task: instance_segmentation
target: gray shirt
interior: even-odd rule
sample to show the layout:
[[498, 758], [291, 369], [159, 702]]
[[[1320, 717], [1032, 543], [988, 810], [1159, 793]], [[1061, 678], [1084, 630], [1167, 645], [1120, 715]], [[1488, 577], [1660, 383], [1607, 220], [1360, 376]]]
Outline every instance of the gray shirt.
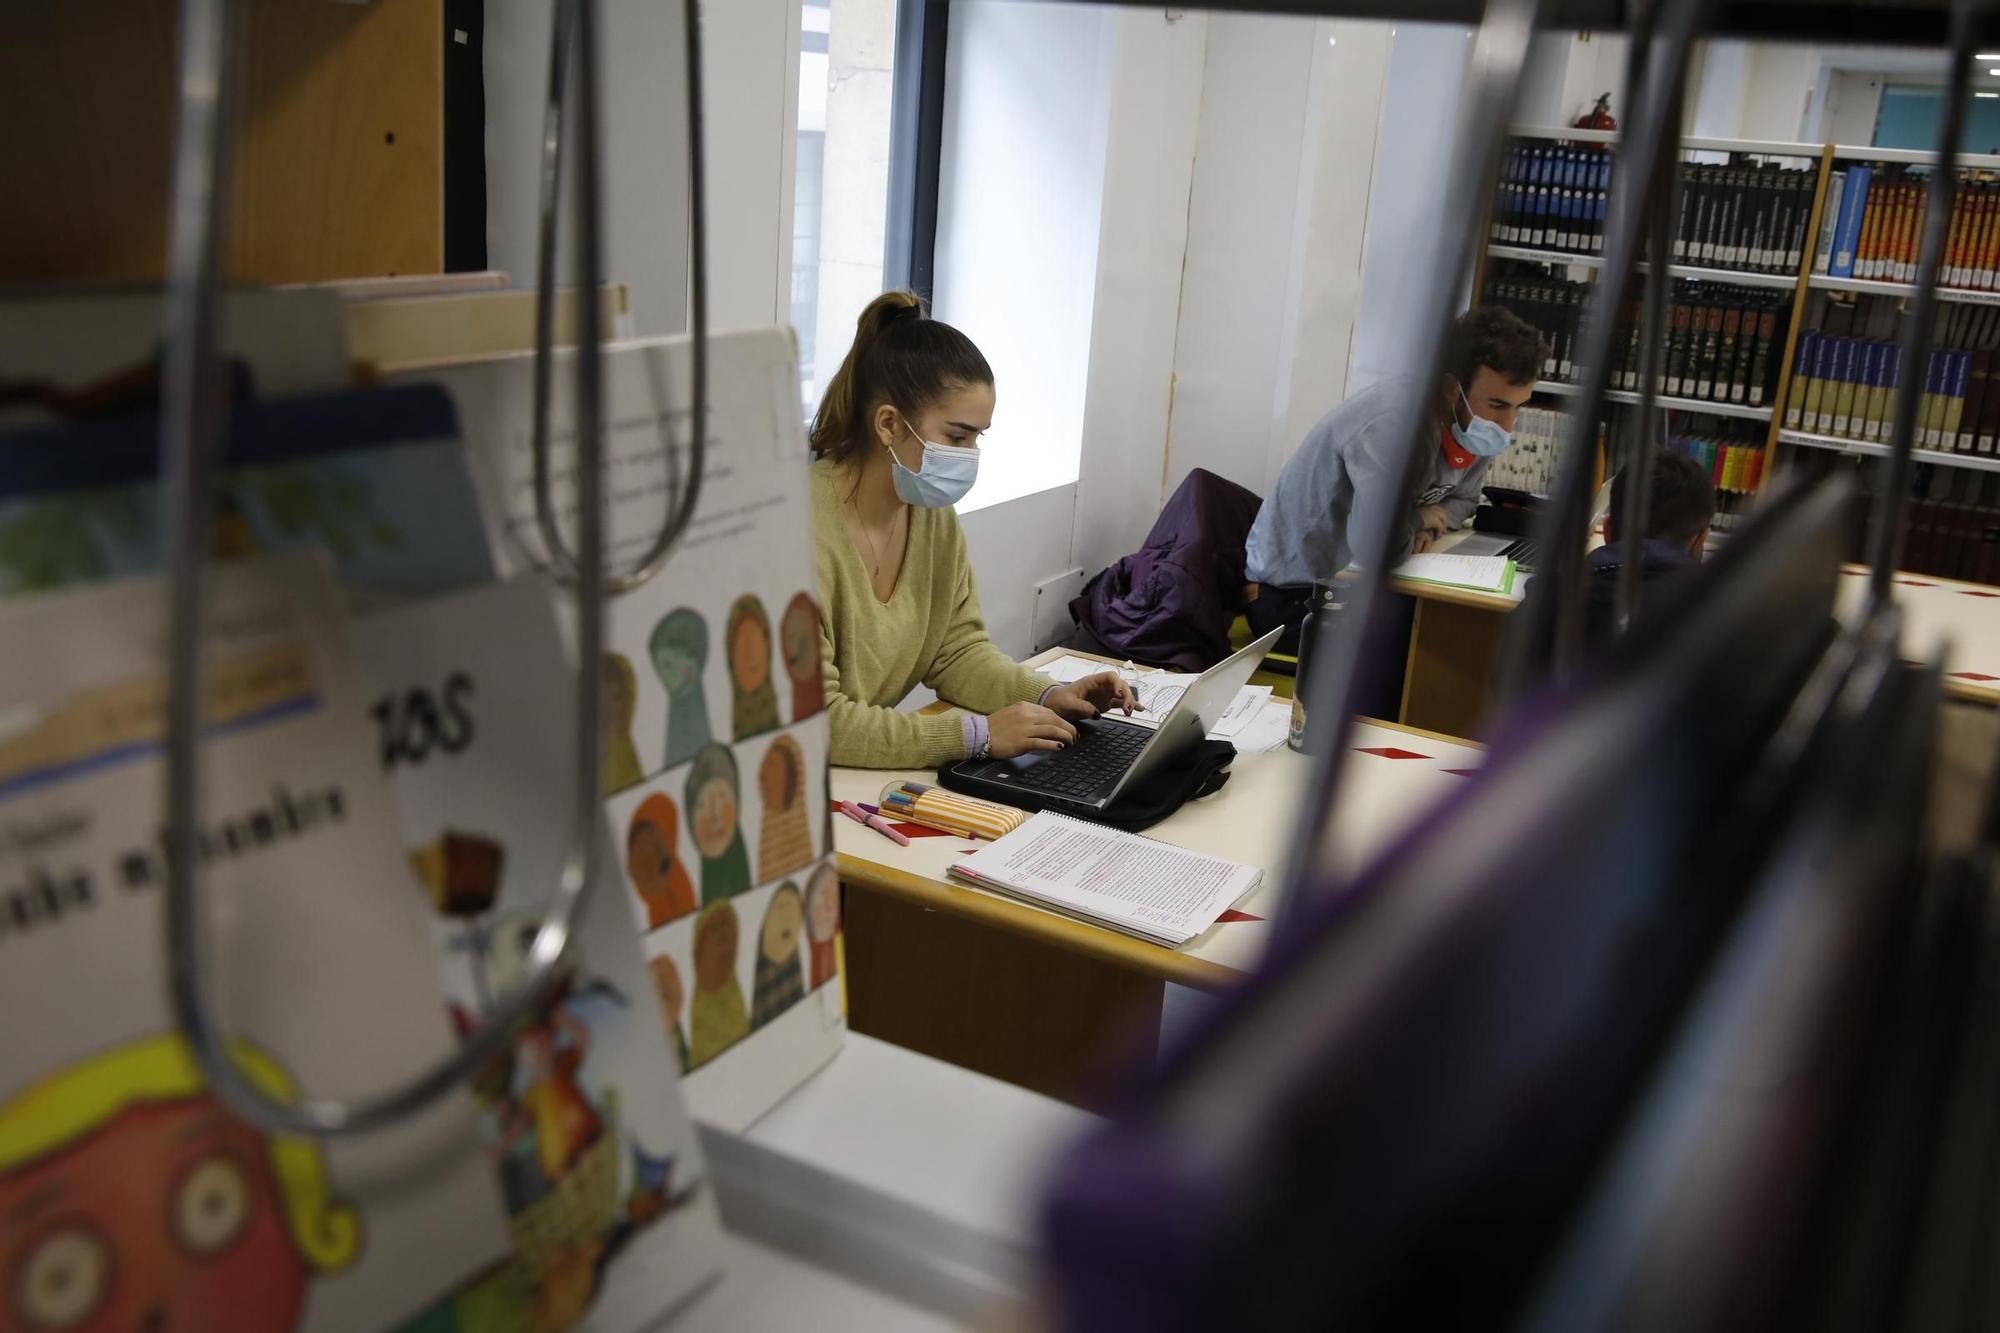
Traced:
[[[1354, 551], [1377, 549], [1400, 483], [1394, 459], [1400, 453], [1396, 417], [1410, 390], [1409, 379], [1379, 381], [1332, 409], [1307, 435], [1261, 506], [1247, 541], [1247, 578], [1268, 585], [1299, 586], [1330, 578], [1352, 562]], [[1428, 471], [1417, 504], [1442, 506], [1454, 527], [1463, 524], [1478, 504], [1489, 460], [1479, 458], [1463, 470], [1451, 467], [1441, 447], [1431, 445]], [[1406, 550], [1414, 536], [1416, 512], [1398, 514], [1399, 549]]]

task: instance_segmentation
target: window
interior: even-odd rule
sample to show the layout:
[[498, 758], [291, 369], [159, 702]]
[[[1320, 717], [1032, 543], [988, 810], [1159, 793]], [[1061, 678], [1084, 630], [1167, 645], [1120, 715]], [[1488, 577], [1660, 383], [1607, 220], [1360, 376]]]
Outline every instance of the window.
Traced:
[[1026, 4], [1008, 0], [960, 0], [952, 9], [941, 116], [942, 153], [935, 216], [935, 314], [967, 332], [995, 370], [997, 401], [993, 429], [984, 442], [979, 481], [959, 511], [974, 511], [1078, 480], [1103, 202], [1116, 11], [1082, 4]]
[[[798, 116], [792, 247], [791, 316], [800, 343], [803, 409], [809, 417], [849, 346], [856, 315], [885, 286], [912, 284], [910, 216], [923, 173], [912, 169], [917, 156], [914, 122], [919, 102], [901, 85], [924, 70], [922, 31], [925, 18], [934, 14], [941, 49], [943, 0], [803, 0], [801, 7]], [[935, 132], [931, 133], [929, 189], [935, 195]], [[917, 287], [927, 293], [927, 275]]]

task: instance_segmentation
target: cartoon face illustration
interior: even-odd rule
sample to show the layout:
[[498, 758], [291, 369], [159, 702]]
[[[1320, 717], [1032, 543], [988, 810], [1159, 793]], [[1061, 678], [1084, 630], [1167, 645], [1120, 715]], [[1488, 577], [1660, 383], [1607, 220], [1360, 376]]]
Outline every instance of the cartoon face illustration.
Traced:
[[803, 758], [797, 744], [788, 737], [781, 737], [768, 751], [759, 768], [759, 789], [767, 811], [788, 810], [800, 801], [804, 775], [802, 770]]
[[700, 615], [691, 609], [681, 608], [668, 613], [658, 624], [650, 637], [649, 648], [656, 673], [669, 694], [698, 684], [701, 670], [707, 659], [708, 645], [706, 627]]
[[687, 785], [694, 841], [704, 857], [714, 859], [722, 856], [737, 836], [738, 806], [737, 774], [733, 756], [726, 747], [712, 746], [698, 756]]
[[684, 1008], [685, 998], [683, 983], [678, 969], [670, 957], [663, 954], [651, 960], [649, 967], [665, 1020], [671, 1026], [677, 1024]]
[[810, 938], [817, 943], [829, 941], [838, 933], [840, 908], [837, 875], [832, 865], [823, 865], [814, 874], [809, 884], [806, 896], [806, 916]]
[[819, 615], [817, 606], [808, 594], [801, 592], [788, 604], [781, 625], [783, 650], [788, 674], [796, 680], [818, 677], [822, 670]]
[[[296, 1325], [310, 1275], [349, 1266], [360, 1248], [360, 1228], [352, 1210], [330, 1201], [318, 1148], [307, 1141], [265, 1134], [230, 1114], [207, 1089], [177, 1036], [139, 1041], [54, 1074], [0, 1109], [0, 1325], [35, 1333], [46, 1330], [215, 1329], [238, 1333], [282, 1333]], [[240, 1044], [233, 1053], [247, 1077], [275, 1095], [294, 1096], [290, 1080], [268, 1056]]]
[[693, 911], [696, 906], [692, 884], [677, 852], [678, 816], [669, 797], [658, 791], [646, 797], [634, 812], [628, 831], [626, 871], [646, 910], [648, 930]]
[[635, 712], [637, 684], [635, 671], [629, 659], [618, 653], [606, 652], [602, 661], [603, 725], [608, 736], [623, 736], [629, 732]]
[[768, 623], [761, 603], [753, 594], [739, 599], [732, 608], [729, 620], [729, 647], [731, 672], [738, 688], [746, 692], [760, 689], [769, 681], [771, 641]]
[[724, 902], [706, 907], [697, 924], [694, 945], [694, 965], [698, 992], [715, 993], [734, 981], [736, 956], [739, 938], [739, 923], [734, 909]]
[[788, 883], [780, 887], [774, 895], [766, 913], [762, 929], [761, 950], [765, 958], [775, 963], [795, 958], [804, 915], [800, 894], [796, 887]]

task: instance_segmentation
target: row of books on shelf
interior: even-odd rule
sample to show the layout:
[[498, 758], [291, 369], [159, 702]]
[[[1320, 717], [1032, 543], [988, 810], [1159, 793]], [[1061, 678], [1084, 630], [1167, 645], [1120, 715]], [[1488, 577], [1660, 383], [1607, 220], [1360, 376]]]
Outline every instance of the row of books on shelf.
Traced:
[[1802, 263], [1816, 186], [1816, 169], [1783, 168], [1773, 164], [1733, 163], [1729, 165], [1689, 165], [1685, 169], [1672, 251], [1674, 262], [1763, 273], [1796, 273]]
[[[1675, 262], [1768, 273], [1797, 272], [1804, 255], [1816, 183], [1815, 168], [1791, 168], [1739, 159], [1725, 165], [1688, 165], [1672, 249]], [[1604, 148], [1516, 140], [1504, 162], [1488, 236], [1494, 243], [1586, 255], [1601, 255], [1615, 158]]]
[[2000, 510], [1989, 505], [1941, 500], [1914, 499], [1909, 508], [1902, 568], [1909, 572], [1986, 584], [2000, 582]]
[[[1896, 403], [1896, 384], [1902, 349], [1894, 343], [1810, 332], [1800, 337], [1783, 423], [1785, 428], [1862, 441], [1889, 442]], [[1916, 438], [1917, 447], [1970, 454], [1994, 454], [2000, 435], [2000, 387], [1996, 352], [1941, 348], [1931, 351], [1922, 379]]]
[[1587, 254], [1602, 254], [1613, 160], [1608, 150], [1600, 147], [1574, 147], [1514, 140], [1503, 164], [1489, 236], [1495, 243]]
[[[1835, 277], [1904, 282], [1914, 281], [1928, 207], [1927, 183], [1922, 176], [1899, 172], [1896, 167], [1853, 165], [1831, 177], [1813, 271]], [[2000, 285], [2000, 185], [1973, 184], [1960, 187], [1953, 201], [1941, 284], [1964, 289], [1991, 290]]]
[[1668, 439], [1668, 448], [1691, 458], [1708, 472], [1717, 490], [1737, 494], [1748, 494], [1757, 491], [1763, 479], [1766, 457], [1765, 443], [1761, 432], [1734, 431], [1678, 434]]
[[[1518, 413], [1511, 446], [1492, 461], [1483, 484], [1520, 490], [1539, 495], [1552, 494], [1574, 419], [1573, 414], [1557, 409], [1529, 407]], [[1765, 456], [1763, 431], [1739, 423], [1714, 430], [1679, 432], [1669, 438], [1667, 447], [1690, 457], [1709, 472], [1718, 491], [1747, 494], [1757, 490], [1763, 475]], [[1608, 443], [1606, 422], [1599, 421], [1595, 427], [1596, 445], [1602, 451]]]
[[[1675, 299], [1669, 310], [1662, 391], [1669, 396], [1760, 408], [1774, 397], [1786, 310], [1783, 293], [1718, 284], [1683, 282], [1675, 284]], [[1544, 369], [1545, 377], [1568, 382], [1580, 376], [1576, 356], [1588, 284], [1548, 278], [1495, 278], [1488, 281], [1485, 299], [1509, 309], [1543, 333], [1552, 348]], [[1612, 387], [1637, 390], [1644, 305], [1636, 302], [1625, 312], [1613, 344], [1619, 359], [1613, 368]]]
[[[1552, 494], [1573, 419], [1572, 414], [1551, 408], [1526, 407], [1517, 414], [1511, 445], [1495, 458], [1489, 466], [1484, 485], [1525, 491], [1537, 495]], [[1604, 424], [1601, 420], [1596, 427], [1598, 446], [1604, 445]]]

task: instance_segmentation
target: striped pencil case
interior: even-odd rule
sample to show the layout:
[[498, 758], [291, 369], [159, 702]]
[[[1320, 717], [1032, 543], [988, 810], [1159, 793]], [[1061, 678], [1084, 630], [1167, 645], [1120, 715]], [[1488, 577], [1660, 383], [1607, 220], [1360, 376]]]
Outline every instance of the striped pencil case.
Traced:
[[996, 839], [1020, 826], [1028, 818], [1025, 811], [994, 802], [950, 792], [941, 787], [910, 781], [890, 783], [881, 793], [880, 810], [885, 818], [903, 821], [966, 837]]

